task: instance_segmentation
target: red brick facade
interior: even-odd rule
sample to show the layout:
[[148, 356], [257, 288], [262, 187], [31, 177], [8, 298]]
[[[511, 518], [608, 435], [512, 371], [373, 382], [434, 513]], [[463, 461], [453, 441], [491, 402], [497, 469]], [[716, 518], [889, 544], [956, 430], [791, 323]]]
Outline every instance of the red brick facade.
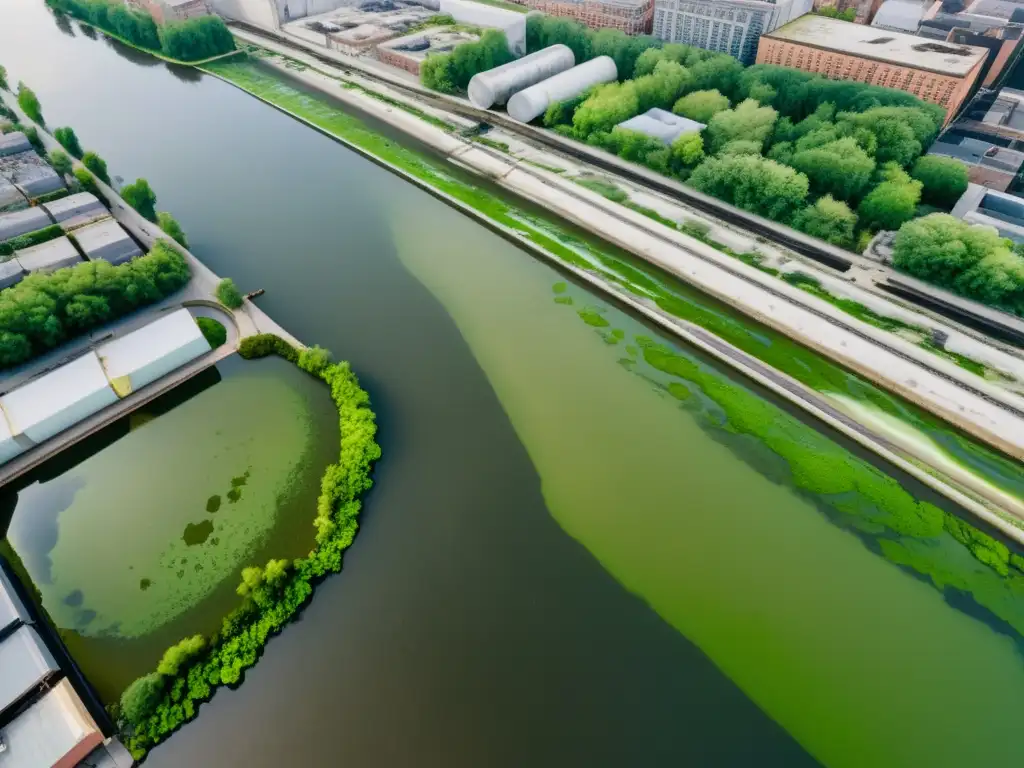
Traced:
[[566, 0], [513, 0], [530, 8], [550, 15], [571, 18], [592, 28], [609, 28], [618, 29], [630, 35], [650, 34], [653, 25], [654, 9], [654, 0], [644, 0], [634, 5], [600, 2], [596, 0], [585, 0], [581, 2], [573, 2]]

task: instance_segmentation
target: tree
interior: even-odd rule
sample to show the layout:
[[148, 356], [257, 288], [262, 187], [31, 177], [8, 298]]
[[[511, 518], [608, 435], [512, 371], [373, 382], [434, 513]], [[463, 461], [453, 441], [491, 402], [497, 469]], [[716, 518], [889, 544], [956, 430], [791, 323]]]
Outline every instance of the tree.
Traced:
[[921, 193], [921, 183], [913, 180], [896, 164], [890, 163], [883, 167], [879, 174], [881, 181], [864, 199], [858, 207], [858, 214], [863, 225], [874, 231], [883, 229], [895, 230], [915, 216]]
[[7, 73], [6, 68], [0, 65], [0, 90], [9, 90], [9, 87], [7, 79]]
[[69, 127], [59, 127], [54, 132], [54, 137], [73, 157], [81, 159], [83, 155], [83, 151], [78, 139], [73, 129]]
[[826, 195], [801, 211], [794, 217], [794, 227], [806, 233], [841, 247], [849, 247], [853, 245], [857, 217], [844, 202], [836, 200], [830, 196]]
[[121, 190], [121, 197], [133, 208], [149, 221], [157, 223], [157, 214], [155, 208], [157, 198], [146, 179], [140, 178], [132, 184], [125, 185]]
[[678, 100], [672, 108], [674, 113], [702, 123], [707, 124], [717, 114], [729, 108], [730, 103], [728, 98], [716, 90], [701, 90], [691, 92]]
[[484, 32], [479, 41], [458, 46], [452, 53], [429, 56], [421, 69], [421, 83], [433, 89], [449, 93], [465, 90], [474, 75], [509, 62], [514, 58], [508, 49], [507, 40], [504, 33], [498, 30], [491, 29]]
[[55, 171], [63, 177], [73, 172], [73, 163], [71, 158], [65, 151], [58, 149], [53, 149], [48, 154], [48, 160]]
[[547, 127], [552, 127], [560, 125], [571, 125], [575, 111], [589, 96], [590, 89], [575, 97], [553, 103], [547, 109], [543, 118], [543, 124]]
[[743, 71], [743, 66], [731, 56], [726, 54], [715, 54], [689, 65], [690, 72], [693, 78], [693, 89], [698, 90], [717, 90], [725, 95], [730, 96], [735, 93], [736, 85], [740, 75]]
[[229, 52], [235, 49], [234, 38], [224, 23], [218, 16], [200, 16], [182, 21], [167, 23], [158, 30], [163, 52], [170, 57], [184, 61], [197, 61]]
[[232, 309], [237, 309], [241, 307], [243, 303], [243, 297], [231, 278], [225, 278], [220, 281], [216, 290], [216, 294], [219, 301], [226, 306]]
[[681, 177], [687, 177], [692, 169], [698, 166], [705, 158], [702, 136], [697, 132], [681, 134], [671, 145], [669, 164], [672, 172]]
[[671, 107], [691, 82], [691, 77], [687, 69], [678, 63], [671, 61], [659, 61], [651, 74], [640, 77], [632, 81], [637, 97], [639, 112], [645, 112], [654, 107], [667, 109]]
[[95, 153], [91, 151], [86, 151], [82, 157], [82, 162], [95, 176], [108, 185], [111, 183], [110, 178], [108, 174], [106, 162]]
[[718, 153], [719, 156], [730, 155], [753, 155], [760, 156], [762, 152], [762, 146], [759, 142], [743, 139], [734, 139], [726, 144]]
[[187, 249], [188, 245], [186, 236], [180, 225], [169, 212], [157, 212], [157, 224], [162, 230], [183, 247]]
[[689, 184], [701, 191], [768, 218], [783, 222], [788, 221], [804, 204], [808, 191], [808, 181], [806, 176], [792, 169], [761, 157], [750, 155], [730, 155], [709, 158], [696, 169], [689, 180]]
[[956, 159], [933, 155], [926, 155], [919, 158], [912, 169], [911, 176], [922, 183], [922, 197], [925, 202], [948, 210], [953, 207], [968, 187], [968, 177], [966, 167]]
[[134, 10], [123, 4], [111, 4], [107, 11], [106, 24], [112, 31], [135, 45], [152, 50], [160, 50], [161, 44], [157, 26], [150, 14]]
[[747, 99], [734, 108], [716, 113], [708, 124], [706, 131], [707, 140], [712, 153], [716, 153], [730, 141], [740, 139], [758, 142], [762, 145], [771, 133], [778, 115], [773, 108], [761, 105], [753, 99]]
[[815, 14], [831, 18], [834, 18], [850, 22], [854, 22], [856, 18], [856, 9], [851, 7], [841, 11], [834, 6], [823, 6], [814, 11]]
[[799, 150], [793, 155], [789, 164], [808, 177], [812, 191], [820, 195], [829, 195], [841, 200], [849, 200], [858, 198], [870, 181], [875, 168], [875, 161], [851, 138], [843, 138], [812, 149]]
[[203, 652], [206, 648], [206, 641], [203, 636], [197, 634], [180, 641], [166, 650], [157, 667], [157, 674], [170, 677], [176, 676], [181, 668]]
[[420, 75], [421, 83], [426, 87], [442, 93], [456, 93], [456, 88], [450, 74], [450, 68], [451, 54], [435, 54], [427, 56], [420, 68]]
[[[527, 31], [527, 52], [534, 52], [555, 44], [564, 44], [572, 50], [578, 64], [593, 58], [591, 44], [592, 31], [584, 25], [566, 18], [536, 14], [528, 17], [526, 21]], [[619, 76], [625, 78], [627, 73], [620, 71]]]
[[19, 82], [17, 99], [20, 107], [30, 119], [43, 126], [44, 122], [39, 101], [35, 93], [22, 82]]
[[133, 681], [122, 694], [120, 701], [122, 714], [129, 724], [139, 725], [152, 713], [162, 698], [164, 687], [164, 679], [160, 674], [151, 673]]
[[639, 113], [639, 102], [635, 87], [631, 80], [624, 83], [611, 83], [598, 86], [591, 94], [576, 110], [573, 117], [573, 127], [575, 135], [582, 140], [598, 131], [610, 132], [616, 125]]
[[84, 168], [75, 168], [73, 173], [76, 180], [82, 191], [88, 192], [99, 197], [99, 189], [93, 176], [89, 171]]

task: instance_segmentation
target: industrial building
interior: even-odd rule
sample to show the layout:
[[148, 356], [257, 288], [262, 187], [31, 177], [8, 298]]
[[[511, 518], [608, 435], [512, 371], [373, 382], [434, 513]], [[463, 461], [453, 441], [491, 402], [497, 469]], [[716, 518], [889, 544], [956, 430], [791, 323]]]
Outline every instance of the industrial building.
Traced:
[[871, 22], [871, 26], [880, 29], [916, 34], [925, 12], [925, 6], [915, 0], [886, 0], [879, 7]]
[[142, 250], [123, 228], [113, 218], [101, 220], [74, 230], [73, 235], [84, 255], [90, 260], [105, 260], [117, 266], [142, 254]]
[[97, 349], [97, 355], [114, 389], [120, 397], [124, 397], [210, 351], [210, 347], [194, 319], [187, 309], [180, 309], [168, 315], [122, 337], [107, 343]]
[[1017, 243], [1024, 243], [1024, 199], [972, 183], [953, 208], [952, 215], [968, 223], [994, 227], [1000, 235]]
[[968, 179], [973, 183], [1000, 191], [1006, 191], [1014, 181], [1024, 164], [1024, 152], [1014, 150], [952, 129], [945, 131], [932, 145], [927, 154], [951, 157], [959, 160], [968, 166]]
[[[509, 50], [514, 55], [518, 57], [526, 54], [526, 14], [467, 0], [439, 0], [438, 10], [440, 14], [450, 16], [458, 23], [488, 29], [498, 29], [505, 34]], [[430, 4], [435, 0], [423, 0], [425, 4]]]
[[24, 133], [17, 131], [0, 135], [0, 156], [5, 156], [31, 151], [32, 147]]
[[531, 10], [554, 16], [566, 17], [596, 29], [608, 28], [620, 30], [630, 35], [651, 34], [655, 11], [655, 0], [512, 0], [524, 4]]
[[974, 88], [987, 55], [986, 49], [944, 44], [897, 32], [880, 30], [826, 17], [807, 15], [761, 37], [756, 60], [758, 64], [774, 64], [816, 73], [838, 80], [850, 80], [903, 90], [946, 109], [947, 119], [955, 113]]
[[404, 70], [418, 77], [423, 61], [430, 55], [448, 53], [460, 44], [477, 41], [480, 37], [469, 32], [459, 31], [447, 26], [429, 28], [412, 34], [386, 41], [378, 45], [376, 49], [377, 58], [382, 62], [394, 67]]
[[12, 436], [23, 435], [36, 444], [40, 444], [107, 406], [116, 402], [118, 398], [111, 386], [96, 354], [91, 352], [35, 379], [0, 397], [0, 410], [6, 415]]
[[33, 207], [0, 215], [0, 242], [50, 226], [53, 222], [41, 207]]
[[642, 114], [637, 115], [617, 125], [616, 128], [633, 131], [659, 140], [669, 146], [680, 136], [687, 133], [700, 133], [706, 125], [658, 108], [653, 108]]
[[100, 218], [106, 217], [109, 213], [107, 209], [96, 196], [88, 192], [80, 192], [40, 205], [55, 222], [60, 224], [66, 231]]
[[517, 121], [527, 123], [543, 115], [551, 104], [576, 97], [597, 84], [615, 81], [617, 77], [617, 67], [613, 59], [607, 56], [599, 56], [515, 93], [508, 101], [507, 108], [508, 114]]
[[25, 272], [51, 272], [64, 268], [74, 266], [82, 261], [80, 254], [68, 237], [62, 236], [31, 247], [15, 251], [16, 261]]
[[572, 68], [575, 64], [575, 57], [571, 49], [560, 43], [529, 54], [519, 59], [477, 74], [472, 77], [468, 85], [467, 94], [474, 106], [481, 109], [488, 109], [495, 105], [504, 105], [513, 94]]
[[0, 157], [0, 176], [18, 188], [27, 198], [32, 199], [65, 188], [65, 184], [58, 174], [33, 150]]
[[344, 6], [313, 16], [285, 24], [283, 30], [304, 40], [352, 55], [363, 53], [378, 45], [394, 38], [403, 36], [412, 28], [420, 26], [437, 14], [436, 10], [427, 7], [423, 4], [398, 0], [384, 0], [380, 2], [363, 2], [356, 5]]
[[745, 64], [753, 63], [757, 54], [759, 37], [810, 11], [813, 0], [780, 0], [776, 2], [756, 0], [655, 0], [652, 35], [668, 42], [684, 44], [731, 55]]

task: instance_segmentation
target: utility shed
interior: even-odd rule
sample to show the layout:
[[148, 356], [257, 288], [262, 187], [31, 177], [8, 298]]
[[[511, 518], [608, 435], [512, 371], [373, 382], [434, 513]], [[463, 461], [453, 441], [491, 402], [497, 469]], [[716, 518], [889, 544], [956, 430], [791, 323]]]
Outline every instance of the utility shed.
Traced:
[[0, 290], [13, 286], [22, 280], [25, 275], [25, 271], [21, 265], [17, 260], [13, 258], [5, 262], [0, 262]]
[[0, 407], [6, 412], [12, 432], [16, 435], [24, 434], [37, 445], [116, 401], [117, 397], [110, 386], [99, 360], [94, 351], [25, 384], [0, 398]]
[[62, 268], [73, 266], [83, 261], [76, 248], [66, 236], [62, 236], [35, 246], [16, 251], [16, 258], [22, 269], [27, 272], [52, 272]]
[[24, 133], [18, 131], [0, 135], [0, 156], [5, 156], [31, 151], [32, 147]]
[[0, 768], [36, 768], [40, 766], [53, 766], [57, 768], [80, 765], [82, 760], [103, 743], [103, 735], [67, 679], [63, 679], [42, 697], [0, 730], [0, 737], [7, 748], [0, 755]]
[[187, 309], [179, 309], [171, 314], [122, 337], [100, 346], [96, 351], [114, 389], [120, 397], [124, 397], [210, 351], [210, 347], [194, 319]]
[[41, 205], [57, 223], [61, 224], [65, 231], [108, 215], [108, 210], [96, 196], [88, 192], [82, 192], [49, 202]]
[[19, 622], [24, 623], [28, 622], [29, 618], [24, 605], [14, 589], [13, 585], [2, 566], [0, 566], [0, 634]]
[[50, 226], [52, 222], [44, 210], [39, 207], [35, 207], [0, 215], [0, 242]]
[[29, 151], [6, 156], [0, 155], [0, 175], [12, 183], [28, 197], [33, 198], [65, 188], [63, 180], [48, 164], [33, 151]]
[[658, 108], [653, 108], [644, 113], [618, 124], [616, 128], [631, 130], [659, 140], [667, 145], [671, 144], [680, 136], [686, 133], [699, 133], [706, 125]]
[[98, 221], [75, 230], [74, 236], [86, 257], [91, 260], [104, 260], [116, 265], [121, 264], [141, 255], [142, 251], [128, 234], [113, 218]]
[[[24, 696], [52, 675], [58, 673], [60, 669], [52, 655], [45, 646], [34, 628], [26, 625], [22, 625], [0, 642], [0, 717]], [[4, 765], [4, 755], [0, 752], [0, 766]]]

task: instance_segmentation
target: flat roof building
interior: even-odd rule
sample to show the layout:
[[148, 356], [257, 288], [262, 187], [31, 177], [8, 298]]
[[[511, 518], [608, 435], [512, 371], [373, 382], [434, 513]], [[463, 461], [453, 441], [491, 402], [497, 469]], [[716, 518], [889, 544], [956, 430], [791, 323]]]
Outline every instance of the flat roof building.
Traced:
[[[43, 643], [35, 629], [30, 626], [22, 624], [10, 634], [0, 641], [0, 716], [8, 713], [38, 686], [60, 672], [60, 668], [49, 650]], [[3, 765], [3, 753], [0, 753], [0, 765]]]
[[380, 61], [419, 76], [423, 61], [430, 55], [450, 52], [461, 44], [478, 40], [479, 36], [469, 32], [460, 31], [448, 26], [428, 28], [412, 34], [386, 41], [377, 46], [376, 55]]
[[120, 397], [124, 397], [210, 351], [210, 347], [190, 312], [183, 308], [126, 335], [100, 346], [96, 351], [100, 361], [114, 389]]
[[953, 208], [952, 215], [968, 223], [994, 227], [1000, 235], [1017, 243], [1024, 243], [1024, 199], [972, 183]]
[[19, 131], [16, 131], [0, 135], [0, 156], [5, 156], [31, 151], [32, 147], [25, 134]]
[[653, 28], [655, 0], [513, 0], [517, 2], [521, 2], [532, 10], [550, 15], [570, 18], [592, 28], [599, 29], [605, 28], [618, 29], [630, 35], [650, 34]]
[[24, 195], [30, 199], [65, 188], [65, 184], [61, 178], [35, 151], [31, 150], [5, 156], [0, 156], [0, 175], [18, 188]]
[[8, 240], [50, 226], [53, 222], [41, 207], [33, 207], [0, 215], [0, 242]]
[[620, 123], [616, 127], [640, 133], [659, 140], [668, 145], [672, 144], [678, 137], [686, 133], [699, 133], [706, 125], [658, 108], [652, 108], [646, 112]]
[[65, 231], [97, 219], [109, 215], [108, 210], [96, 196], [88, 192], [82, 192], [64, 197], [41, 205], [54, 221], [61, 224]]
[[762, 37], [757, 55], [757, 63], [779, 65], [816, 73], [832, 79], [856, 81], [903, 90], [946, 109], [948, 121], [969, 95], [978, 79], [988, 51], [982, 48], [946, 44], [894, 31], [881, 30], [821, 16], [806, 15]]
[[0, 635], [5, 633], [16, 624], [29, 622], [30, 618], [23, 603], [14, 588], [4, 569], [0, 566]]
[[924, 16], [925, 8], [921, 3], [914, 0], [886, 0], [879, 7], [871, 23], [872, 27], [915, 34]]
[[77, 249], [65, 235], [34, 246], [16, 251], [16, 260], [25, 272], [51, 272], [80, 263], [82, 259]]
[[117, 266], [142, 254], [141, 249], [122, 227], [114, 219], [110, 218], [91, 223], [75, 230], [73, 236], [84, 254], [90, 260], [105, 260]]
[[981, 139], [963, 135], [956, 131], [950, 130], [942, 134], [930, 148], [928, 154], [951, 157], [959, 160], [968, 166], [968, 179], [973, 183], [1000, 191], [1006, 191], [1013, 182], [1024, 164], [1024, 152], [1006, 148]]
[[105, 741], [102, 733], [67, 679], [63, 679], [9, 723], [0, 729], [0, 737], [7, 748], [0, 755], [0, 767], [5, 768], [39, 768], [43, 766], [60, 768], [76, 766]]
[[35, 379], [0, 397], [0, 409], [6, 414], [12, 435], [23, 435], [36, 444], [41, 443], [118, 400], [95, 353], [91, 352]]

